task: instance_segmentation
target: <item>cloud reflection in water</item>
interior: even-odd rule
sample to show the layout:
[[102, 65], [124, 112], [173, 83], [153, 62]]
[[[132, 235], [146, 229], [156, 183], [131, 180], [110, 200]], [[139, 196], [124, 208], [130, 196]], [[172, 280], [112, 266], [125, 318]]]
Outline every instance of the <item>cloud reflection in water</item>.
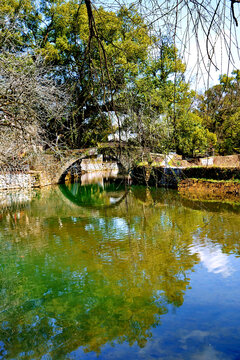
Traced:
[[198, 239], [194, 239], [193, 243], [190, 247], [190, 253], [192, 254], [197, 253], [199, 256], [201, 261], [209, 272], [216, 274], [221, 274], [225, 278], [230, 277], [235, 270], [231, 265], [229, 261], [228, 255], [222, 252], [221, 245], [212, 243], [211, 241], [207, 239], [202, 243]]

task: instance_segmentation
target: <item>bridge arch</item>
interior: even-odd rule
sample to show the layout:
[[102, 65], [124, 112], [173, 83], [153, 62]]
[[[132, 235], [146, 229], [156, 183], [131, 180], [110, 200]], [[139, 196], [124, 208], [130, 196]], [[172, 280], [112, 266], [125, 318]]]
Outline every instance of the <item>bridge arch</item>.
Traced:
[[[90, 161], [89, 165], [85, 164], [84, 163], [84, 167], [88, 166], [93, 168], [88, 170], [84, 169], [86, 172], [111, 170], [124, 170], [124, 166], [118, 161], [117, 157], [109, 155], [102, 154], [98, 152], [93, 153], [89, 153], [89, 150], [87, 153], [83, 153], [79, 156], [68, 158], [66, 158], [62, 159], [61, 164], [59, 167], [55, 177], [56, 177], [57, 183], [63, 183], [66, 175], [71, 168], [75, 163], [79, 163], [81, 169], [81, 164], [83, 160], [92, 160], [92, 164]], [[101, 155], [105, 157], [105, 161], [101, 160], [96, 160], [98, 159], [93, 157], [93, 156]], [[94, 168], [95, 165], [95, 170]]]
[[47, 165], [45, 172], [47, 176], [51, 179], [49, 183], [61, 183], [68, 170], [74, 163], [79, 162], [84, 159], [89, 159], [93, 157], [93, 156], [102, 155], [104, 159], [103, 163], [108, 162], [113, 162], [117, 163], [120, 172], [128, 172], [131, 166], [130, 166], [133, 159], [128, 153], [122, 153], [120, 161], [119, 151], [118, 147], [111, 145], [105, 144], [99, 147], [84, 149], [68, 150], [62, 151], [60, 156], [56, 156], [50, 169]]
[[66, 152], [62, 154], [61, 158], [59, 160], [58, 164], [56, 164], [55, 172], [54, 177], [55, 180], [54, 183], [60, 183], [63, 179], [69, 168], [75, 163], [85, 158], [89, 158], [94, 155], [94, 156], [98, 155], [98, 149], [96, 148], [89, 148], [91, 149], [82, 150], [78, 150], [66, 151]]
[[76, 158], [72, 159], [70, 159], [66, 162], [61, 167], [56, 175], [57, 180], [58, 179], [57, 183], [63, 183], [66, 175], [71, 168], [75, 163], [79, 163], [85, 157], [81, 157], [77, 159]]

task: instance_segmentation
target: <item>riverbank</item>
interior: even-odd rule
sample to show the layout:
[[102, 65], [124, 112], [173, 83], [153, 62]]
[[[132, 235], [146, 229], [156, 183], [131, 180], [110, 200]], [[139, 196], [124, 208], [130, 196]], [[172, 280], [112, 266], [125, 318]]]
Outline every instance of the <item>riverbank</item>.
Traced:
[[172, 167], [162, 167], [138, 166], [133, 169], [132, 176], [133, 184], [139, 184], [147, 186], [164, 187], [178, 189], [180, 195], [188, 199], [195, 200], [213, 200], [226, 201], [226, 199], [231, 202], [240, 202], [240, 167], [228, 167], [206, 166], [194, 166], [186, 168]]
[[210, 167], [204, 166], [194, 166], [186, 168], [180, 167], [147, 166], [137, 166], [132, 170], [131, 174], [134, 184], [139, 184], [158, 187], [162, 186], [174, 188], [178, 188], [180, 182], [186, 179], [200, 179], [224, 181], [236, 180], [240, 180], [240, 167], [218, 167], [214, 166]]
[[[166, 155], [156, 154], [151, 154], [151, 162], [140, 163], [131, 168], [130, 176], [131, 175], [133, 184], [160, 187], [178, 188], [183, 180], [190, 179], [206, 179], [204, 180], [231, 181], [240, 180], [240, 156], [238, 155], [209, 157], [200, 159], [184, 160], [177, 154]], [[84, 151], [82, 150], [74, 151], [62, 157], [58, 157], [52, 154], [43, 154], [28, 166], [28, 171], [19, 171], [14, 173], [4, 172], [0, 172], [0, 190], [22, 189], [47, 186], [63, 182], [67, 179], [74, 182], [81, 174], [101, 171], [106, 171], [113, 170], [118, 172], [120, 164], [115, 161], [106, 161], [103, 156], [96, 153], [96, 149], [92, 149], [92, 153], [89, 149]], [[191, 186], [189, 182], [183, 184], [186, 193], [187, 188]], [[220, 188], [225, 188], [222, 184]], [[208, 189], [207, 184], [204, 188]]]
[[188, 199], [195, 200], [214, 200], [236, 202], [240, 202], [240, 181], [236, 180], [224, 181], [225, 180], [220, 181], [205, 179], [185, 179], [180, 182], [178, 186], [178, 190], [180, 195]]

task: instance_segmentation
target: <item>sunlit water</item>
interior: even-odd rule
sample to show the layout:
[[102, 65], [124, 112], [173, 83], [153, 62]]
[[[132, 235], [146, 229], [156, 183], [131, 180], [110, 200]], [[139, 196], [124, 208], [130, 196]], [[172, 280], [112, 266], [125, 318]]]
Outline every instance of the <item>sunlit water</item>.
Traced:
[[176, 191], [153, 189], [137, 186], [128, 187], [123, 180], [98, 178], [90, 184], [84, 179], [82, 187], [78, 183], [34, 191], [29, 194], [8, 194], [0, 212], [0, 265], [1, 273], [0, 324], [0, 359], [134, 359], [240, 359], [240, 209], [238, 205], [192, 202], [181, 199]]

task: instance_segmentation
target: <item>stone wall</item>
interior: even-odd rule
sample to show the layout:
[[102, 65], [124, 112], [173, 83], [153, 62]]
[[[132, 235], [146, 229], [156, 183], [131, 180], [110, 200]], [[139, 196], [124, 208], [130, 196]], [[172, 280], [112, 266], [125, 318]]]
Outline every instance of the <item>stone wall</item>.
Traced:
[[34, 187], [38, 187], [39, 185], [39, 181], [40, 175], [38, 172], [30, 171], [27, 173], [0, 173], [0, 190], [13, 189], [22, 189]]
[[228, 156], [213, 156], [205, 158], [200, 158], [199, 161], [199, 165], [204, 166], [209, 166], [228, 167], [240, 167], [240, 155], [230, 155]]
[[[160, 186], [177, 187], [178, 182], [182, 179], [187, 178], [203, 178], [221, 180], [240, 179], [240, 155], [222, 156], [216, 156], [198, 160], [198, 165], [203, 164], [202, 166], [196, 166], [196, 164], [191, 164], [180, 158], [182, 157], [175, 154], [170, 154], [167, 156], [156, 154], [151, 154], [152, 158], [151, 163], [159, 166], [153, 166], [149, 165], [143, 166], [137, 166], [132, 170], [133, 182], [153, 186]], [[30, 164], [31, 171], [20, 173], [14, 173], [4, 172], [0, 173], [0, 189], [21, 189], [35, 187], [41, 187], [58, 183], [62, 174], [68, 166], [72, 165], [77, 160], [77, 156], [86, 155], [81, 152], [79, 154], [74, 152], [75, 159], [70, 157], [70, 159], [56, 156], [56, 154], [43, 154], [39, 157], [33, 160], [33, 164]], [[104, 162], [101, 154], [94, 158], [84, 158], [81, 162], [81, 169], [83, 173], [98, 171], [118, 170], [118, 164], [115, 162]]]
[[84, 173], [92, 172], [97, 171], [103, 171], [114, 170], [118, 170], [118, 164], [115, 162], [103, 162], [103, 160], [101, 159], [83, 159], [81, 162], [81, 172]]

